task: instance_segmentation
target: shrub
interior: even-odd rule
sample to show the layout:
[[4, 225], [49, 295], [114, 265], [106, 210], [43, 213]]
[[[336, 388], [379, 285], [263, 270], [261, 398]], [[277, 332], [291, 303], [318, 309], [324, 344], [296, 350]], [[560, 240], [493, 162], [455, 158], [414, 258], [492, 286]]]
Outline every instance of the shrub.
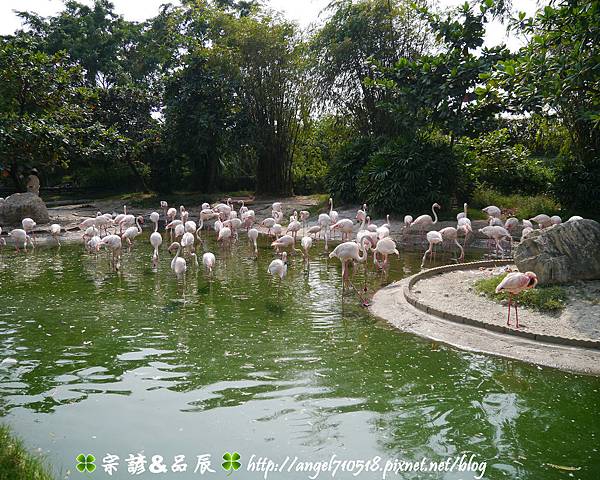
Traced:
[[538, 214], [543, 213], [550, 215], [555, 215], [561, 213], [560, 205], [551, 197], [544, 195], [529, 196], [516, 194], [512, 195], [504, 195], [492, 189], [485, 187], [479, 187], [474, 190], [471, 205], [480, 209], [490, 205], [495, 205], [502, 209], [506, 216], [514, 216], [518, 218], [531, 218]]
[[[567, 300], [567, 295], [563, 288], [556, 286], [539, 286], [535, 288], [527, 290], [519, 294], [518, 299], [519, 305], [529, 307], [544, 312], [559, 312], [564, 308]], [[483, 293], [490, 298], [498, 301], [508, 299], [508, 293], [504, 292], [496, 294], [495, 289], [507, 274], [501, 275], [479, 280], [475, 282], [475, 287], [476, 291]]]
[[540, 159], [531, 157], [529, 150], [521, 144], [510, 145], [510, 134], [507, 129], [500, 129], [483, 135], [476, 139], [465, 138], [461, 139], [460, 147], [463, 153], [463, 163], [468, 175], [472, 181], [495, 189], [504, 194], [520, 193], [532, 195], [549, 192], [553, 181], [553, 172]]
[[600, 157], [591, 160], [587, 162], [579, 161], [572, 156], [565, 155], [560, 157], [557, 170], [557, 181], [555, 187], [555, 194], [567, 207], [581, 215], [598, 218], [598, 212], [594, 207], [593, 200], [600, 198]]
[[295, 156], [292, 166], [293, 185], [294, 193], [303, 195], [321, 192], [325, 190], [325, 179], [328, 172], [328, 165], [322, 157], [320, 149], [315, 147], [311, 148], [306, 147], [300, 154]]
[[446, 205], [450, 205], [450, 198], [454, 193], [458, 170], [455, 156], [446, 138], [436, 134], [421, 134], [412, 139], [398, 138], [388, 143], [372, 155], [360, 174], [358, 184], [358, 194], [371, 208], [380, 213], [413, 211], [430, 209], [432, 203], [436, 202]]
[[332, 161], [326, 181], [326, 185], [328, 189], [335, 197], [337, 201], [348, 202], [354, 202], [363, 201], [357, 190], [357, 182], [363, 168], [369, 159], [370, 155], [376, 150], [376, 141], [367, 137], [359, 137], [358, 139], [345, 145], [337, 152]]

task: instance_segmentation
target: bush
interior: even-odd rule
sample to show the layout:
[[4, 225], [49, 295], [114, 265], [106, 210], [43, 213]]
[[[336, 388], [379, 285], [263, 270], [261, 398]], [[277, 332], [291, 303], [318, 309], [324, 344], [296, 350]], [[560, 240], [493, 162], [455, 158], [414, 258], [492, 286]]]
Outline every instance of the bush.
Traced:
[[398, 138], [388, 143], [372, 155], [360, 174], [358, 182], [358, 194], [371, 208], [380, 213], [416, 211], [429, 209], [434, 202], [449, 206], [450, 198], [454, 194], [458, 170], [456, 158], [446, 138], [436, 134], [421, 134], [412, 139]]
[[322, 158], [320, 150], [316, 148], [309, 149], [305, 148], [301, 154], [295, 156], [292, 166], [293, 187], [294, 193], [304, 195], [315, 193], [323, 192], [325, 188], [325, 180], [328, 170], [328, 165]]
[[465, 138], [461, 139], [460, 146], [463, 152], [463, 164], [469, 178], [473, 182], [491, 187], [504, 194], [520, 193], [531, 195], [549, 192], [554, 178], [552, 170], [546, 166], [540, 159], [531, 157], [529, 150], [521, 144], [510, 145], [510, 134], [507, 129], [501, 129], [483, 135], [475, 139]]
[[573, 156], [562, 156], [559, 160], [559, 164], [557, 170], [557, 181], [555, 187], [555, 195], [571, 210], [578, 214], [594, 218], [598, 218], [598, 212], [594, 207], [593, 200], [600, 198], [600, 157], [587, 162], [578, 161]]
[[561, 213], [560, 205], [551, 197], [544, 195], [528, 196], [515, 194], [513, 195], [504, 195], [492, 189], [485, 187], [477, 187], [473, 194], [471, 205], [480, 209], [490, 205], [495, 205], [502, 209], [507, 217], [512, 216], [529, 219], [541, 213], [549, 215], [556, 215]]
[[326, 181], [326, 185], [328, 189], [336, 199], [336, 201], [347, 202], [363, 202], [362, 198], [357, 190], [357, 182], [363, 168], [366, 164], [370, 156], [376, 149], [377, 142], [367, 137], [359, 137], [358, 139], [343, 146], [335, 155], [332, 161]]
[[[529, 307], [542, 312], [558, 312], [563, 309], [567, 300], [567, 295], [563, 288], [556, 286], [551, 286], [547, 287], [539, 286], [534, 289], [526, 290], [519, 294], [518, 299], [519, 305]], [[480, 292], [493, 299], [498, 301], [508, 299], [508, 293], [504, 292], [496, 294], [495, 289], [507, 274], [503, 274], [495, 277], [478, 280], [475, 284], [476, 291]]]

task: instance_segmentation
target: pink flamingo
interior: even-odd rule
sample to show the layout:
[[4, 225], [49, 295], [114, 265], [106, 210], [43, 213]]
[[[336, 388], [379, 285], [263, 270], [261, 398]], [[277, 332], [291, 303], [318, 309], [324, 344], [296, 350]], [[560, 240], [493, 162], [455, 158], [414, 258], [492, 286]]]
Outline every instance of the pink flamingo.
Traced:
[[429, 253], [430, 257], [430, 261], [432, 259], [434, 254], [433, 251], [434, 245], [443, 243], [442, 235], [437, 231], [433, 231], [429, 231], [426, 236], [427, 240], [429, 243], [429, 248], [425, 252], [423, 256], [422, 261], [421, 268], [423, 268], [426, 258]]
[[[529, 271], [524, 273], [518, 272], [509, 273], [496, 288], [495, 292], [498, 293], [505, 291], [509, 294], [508, 309], [507, 325], [510, 326], [510, 312], [511, 304], [513, 301], [513, 297], [525, 290], [535, 288], [538, 282], [538, 279], [535, 273]], [[515, 313], [516, 317], [516, 328], [519, 328], [517, 301], [514, 300]]]
[[410, 225], [411, 227], [416, 226], [421, 227], [418, 229], [422, 232], [427, 228], [431, 228], [438, 222], [438, 218], [435, 209], [439, 209], [442, 207], [437, 203], [432, 204], [432, 212], [434, 216], [434, 220], [429, 214], [418, 216]]

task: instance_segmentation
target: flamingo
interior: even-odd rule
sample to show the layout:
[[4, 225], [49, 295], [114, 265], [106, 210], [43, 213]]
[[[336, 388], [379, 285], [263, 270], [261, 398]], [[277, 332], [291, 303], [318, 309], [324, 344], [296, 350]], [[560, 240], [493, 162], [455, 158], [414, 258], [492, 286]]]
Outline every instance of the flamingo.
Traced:
[[121, 236], [121, 240], [127, 240], [129, 246], [131, 246], [133, 241], [138, 235], [142, 233], [142, 227], [140, 226], [140, 222], [143, 224], [144, 220], [142, 216], [138, 216], [135, 220], [136, 226], [127, 228]]
[[258, 230], [254, 228], [253, 228], [248, 231], [248, 237], [253, 246], [254, 250], [255, 256], [258, 256], [258, 252], [257, 241], [259, 234]]
[[339, 216], [337, 211], [333, 210], [333, 199], [331, 198], [329, 198], [329, 202], [330, 206], [329, 216], [331, 223], [332, 224], [336, 224], [338, 221]]
[[511, 232], [514, 228], [518, 227], [519, 222], [517, 218], [513, 217], [509, 217], [504, 224], [504, 228]]
[[350, 236], [352, 235], [354, 222], [350, 219], [342, 219], [331, 225], [330, 230], [333, 232], [337, 230], [342, 231], [342, 241], [349, 240]]
[[231, 198], [228, 198], [225, 204], [223, 203], [218, 204], [214, 207], [213, 211], [217, 213], [218, 213], [219, 217], [222, 221], [229, 219], [232, 210], [231, 203]]
[[522, 224], [524, 228], [528, 227], [532, 229], [533, 229], [533, 225], [531, 221], [527, 219], [523, 219]]
[[301, 240], [301, 244], [303, 252], [304, 257], [307, 261], [309, 258], [309, 253], [308, 255], [309, 250], [312, 246], [312, 238], [309, 236], [303, 236]]
[[[439, 232], [441, 235], [443, 240], [448, 240], [455, 243], [460, 249], [461, 253], [458, 259], [461, 262], [464, 258], [464, 250], [458, 241], [458, 230], [453, 227], [447, 227], [440, 230]], [[466, 218], [465, 216], [461, 218]]]
[[504, 227], [504, 224], [500, 218], [496, 217], [489, 217], [488, 225], [491, 226], [495, 226]]
[[219, 229], [217, 241], [224, 243], [222, 244], [229, 243], [231, 240], [232, 232], [230, 228], [225, 226]]
[[567, 222], [571, 222], [583, 220], [583, 217], [576, 215], [575, 216], [571, 216], [567, 221]]
[[166, 224], [167, 217], [168, 203], [165, 201], [160, 201], [160, 207], [163, 211], [163, 213], [165, 218], [165, 222]]
[[505, 238], [509, 239], [511, 243], [511, 251], [512, 249], [512, 244], [513, 240], [511, 235], [505, 228], [498, 226], [487, 226], [479, 230], [479, 232], [485, 235], [489, 238], [494, 240], [496, 244], [496, 252], [499, 248], [503, 255], [504, 251], [500, 245], [500, 241]]
[[[509, 296], [508, 307], [507, 325], [510, 326], [510, 310], [513, 297], [518, 295], [525, 290], [535, 288], [538, 282], [538, 279], [535, 273], [529, 271], [524, 273], [518, 272], [509, 273], [500, 283], [496, 288], [495, 293], [507, 292]], [[516, 328], [519, 329], [519, 326], [517, 302], [515, 298], [514, 303], [516, 319]]]
[[59, 247], [61, 246], [60, 241], [58, 237], [60, 235], [61, 231], [61, 226], [58, 224], [52, 224], [50, 227], [50, 232]]
[[100, 229], [103, 229], [105, 234], [107, 233], [107, 228], [110, 227], [114, 226], [114, 222], [110, 214], [102, 214], [104, 215], [99, 215], [96, 217], [94, 226]]
[[362, 209], [358, 209], [355, 219], [362, 224], [360, 230], [363, 230], [366, 219], [367, 213], [367, 205], [363, 203]]
[[87, 248], [90, 253], [94, 252], [97, 255], [102, 245], [102, 241], [101, 237], [96, 235], [96, 236], [91, 237], [89, 241], [85, 244]]
[[371, 219], [370, 216], [368, 216], [366, 217], [367, 223], [366, 229], [371, 232], [377, 232], [377, 225], [373, 223], [371, 223]]
[[522, 230], [521, 239], [520, 241], [523, 242], [529, 234], [533, 232], [533, 228], [529, 227], [526, 227]]
[[560, 216], [556, 215], [555, 215], [551, 217], [550, 216], [550, 221], [552, 225], [557, 225], [562, 223], [562, 220]]
[[205, 252], [207, 253], [204, 253], [202, 258], [202, 262], [206, 270], [212, 275], [214, 267], [216, 262], [216, 258], [214, 254], [210, 252]]
[[471, 221], [468, 217], [464, 217], [460, 219], [459, 219], [457, 223], [457, 232], [464, 232], [464, 245], [466, 248], [466, 244], [468, 239], [468, 235], [472, 233], [473, 232], [472, 227]]
[[33, 243], [30, 237], [24, 229], [13, 229], [7, 234], [13, 238], [15, 243], [16, 251], [18, 253], [20, 252], [19, 243], [22, 242], [25, 253], [27, 253], [27, 243], [34, 247]]
[[119, 225], [120, 229], [120, 233], [122, 233], [122, 226], [120, 225], [122, 220], [124, 219], [127, 214], [127, 208], [125, 204], [123, 207], [123, 212], [125, 213], [117, 215], [113, 220], [113, 221], [115, 225]]
[[31, 232], [31, 236], [33, 241], [32, 246], [36, 245], [35, 244], [35, 237], [33, 233], [33, 229], [37, 226], [36, 222], [32, 219], [27, 217], [22, 220], [22, 224], [23, 230], [25, 230], [29, 235], [29, 232]]
[[120, 236], [115, 234], [111, 234], [104, 237], [101, 241], [101, 245], [103, 245], [110, 249], [112, 253], [112, 264], [117, 272], [120, 268], [120, 261], [122, 249], [122, 240]]
[[432, 228], [438, 222], [438, 218], [435, 209], [441, 209], [441, 206], [437, 203], [432, 204], [432, 211], [434, 219], [428, 214], [422, 215], [416, 218], [410, 225], [411, 227], [416, 226], [420, 227], [420, 231], [423, 232], [427, 228]]
[[[329, 258], [338, 258], [342, 264], [342, 272], [343, 286], [345, 289], [347, 281], [349, 283], [349, 278], [348, 263], [355, 261], [363, 264], [367, 258], [367, 250], [364, 244], [367, 238], [363, 238], [361, 245], [353, 241], [344, 242], [335, 247], [335, 249], [329, 254]], [[362, 250], [363, 255], [360, 254]]]
[[204, 226], [204, 222], [205, 222], [219, 215], [212, 210], [213, 209], [207, 208], [205, 209], [203, 208], [200, 213], [199, 218], [199, 229], [197, 230], [202, 230]]
[[323, 213], [319, 215], [318, 219], [317, 224], [322, 227], [322, 230], [326, 237], [328, 227], [331, 225], [331, 219], [328, 214]]
[[[392, 254], [396, 254], [400, 257], [399, 251], [397, 249], [396, 244], [392, 238], [388, 237], [384, 237], [383, 239], [380, 239], [374, 249], [372, 248], [373, 253], [374, 251], [374, 263], [378, 265], [381, 269], [388, 265], [388, 256]], [[381, 265], [377, 262], [377, 257], [378, 253], [383, 255], [383, 261]]]
[[248, 210], [248, 211], [242, 214], [242, 219], [243, 225], [246, 230], [250, 229], [256, 221], [255, 217], [255, 213], [254, 210]]
[[379, 239], [382, 239], [386, 237], [389, 237], [390, 233], [391, 224], [389, 219], [389, 215], [387, 215], [386, 218], [386, 223], [377, 229], [377, 235]]
[[295, 237], [286, 234], [278, 238], [278, 239], [271, 243], [272, 247], [276, 248], [277, 253], [279, 253], [280, 249], [285, 249], [290, 248], [292, 252], [302, 252], [295, 248]]
[[239, 218], [235, 217], [223, 222], [223, 224], [231, 229], [233, 237], [238, 238], [238, 229], [242, 227], [242, 222]]
[[463, 212], [458, 213], [456, 217], [458, 222], [461, 218], [465, 218], [468, 217], [468, 205], [469, 204], [465, 203], [463, 205]]
[[281, 282], [287, 273], [287, 253], [283, 251], [281, 259], [276, 259], [272, 261], [269, 265], [267, 269], [267, 273], [268, 273], [274, 277], [278, 276], [280, 280], [278, 286], [278, 290]]
[[322, 229], [323, 228], [319, 225], [315, 225], [315, 226], [309, 228], [306, 233], [308, 235], [315, 235], [319, 234], [319, 236]]
[[187, 269], [187, 265], [185, 259], [180, 256], [181, 252], [181, 246], [178, 242], [174, 242], [169, 246], [168, 251], [171, 253], [176, 250], [176, 256], [172, 259], [171, 263], [171, 267], [172, 271], [176, 274], [177, 278], [184, 276]]
[[[189, 232], [185, 232], [183, 235], [180, 243], [184, 252], [186, 252], [186, 251], [191, 255], [193, 255], [194, 245], [195, 241], [194, 234], [193, 234]], [[195, 261], [197, 264], [197, 259]]]
[[152, 264], [155, 269], [158, 265], [159, 255], [159, 248], [162, 244], [163, 238], [162, 240], [162, 235], [158, 231], [158, 220], [155, 223], [155, 230], [150, 236], [150, 243], [154, 249], [152, 259]]
[[536, 223], [537, 223], [541, 229], [549, 227], [553, 224], [552, 223], [551, 219], [548, 215], [544, 214], [539, 214], [529, 220]]
[[295, 239], [296, 237], [298, 232], [302, 227], [302, 223], [297, 220], [297, 213], [298, 212], [294, 211], [294, 216], [290, 217], [290, 221], [286, 230], [286, 234], [287, 233], [291, 232]]
[[276, 223], [275, 219], [271, 217], [266, 217], [261, 223], [261, 225], [268, 229], [267, 234], [269, 235], [271, 234], [271, 230]]
[[493, 217], [498, 218], [501, 216], [501, 209], [496, 206], [492, 205], [482, 209], [482, 211], [486, 213], [489, 217]]
[[280, 237], [283, 231], [283, 227], [278, 223], [275, 223], [272, 228], [272, 231], [276, 238], [276, 239]]
[[444, 241], [440, 232], [433, 230], [435, 231], [429, 231], [426, 236], [427, 240], [429, 244], [429, 248], [425, 252], [423, 256], [422, 261], [421, 268], [423, 268], [426, 258], [429, 253], [430, 257], [430, 261], [433, 257], [433, 253], [434, 245], [440, 244]]
[[158, 225], [160, 217], [160, 215], [156, 212], [152, 212], [149, 216], [150, 221], [155, 224], [155, 232], [158, 231]]
[[300, 220], [302, 224], [302, 228], [304, 232], [305, 232], [308, 225], [308, 221], [310, 216], [310, 212], [305, 210], [301, 210], [303, 211], [300, 211]]

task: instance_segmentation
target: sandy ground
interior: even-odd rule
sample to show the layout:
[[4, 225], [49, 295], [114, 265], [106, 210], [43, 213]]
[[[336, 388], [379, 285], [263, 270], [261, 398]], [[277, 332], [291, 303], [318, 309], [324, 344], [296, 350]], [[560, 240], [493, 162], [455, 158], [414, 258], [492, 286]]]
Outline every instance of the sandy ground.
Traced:
[[[421, 301], [429, 306], [451, 313], [486, 321], [498, 325], [506, 325], [507, 307], [490, 299], [475, 291], [474, 284], [478, 279], [487, 278], [499, 273], [499, 269], [454, 271], [423, 280], [414, 285], [413, 292]], [[538, 334], [546, 334], [567, 337], [600, 340], [600, 281], [589, 281], [567, 286], [568, 302], [560, 314], [549, 314], [526, 308], [519, 308], [520, 329]], [[514, 310], [511, 311], [511, 323], [514, 327]]]
[[403, 294], [403, 288], [408, 282], [408, 278], [379, 290], [374, 296], [370, 310], [372, 314], [402, 331], [435, 341], [451, 345], [462, 350], [499, 356], [571, 372], [600, 376], [600, 350], [589, 349], [545, 343], [521, 337], [493, 332], [477, 327], [460, 324], [441, 319], [418, 310], [406, 301]]

